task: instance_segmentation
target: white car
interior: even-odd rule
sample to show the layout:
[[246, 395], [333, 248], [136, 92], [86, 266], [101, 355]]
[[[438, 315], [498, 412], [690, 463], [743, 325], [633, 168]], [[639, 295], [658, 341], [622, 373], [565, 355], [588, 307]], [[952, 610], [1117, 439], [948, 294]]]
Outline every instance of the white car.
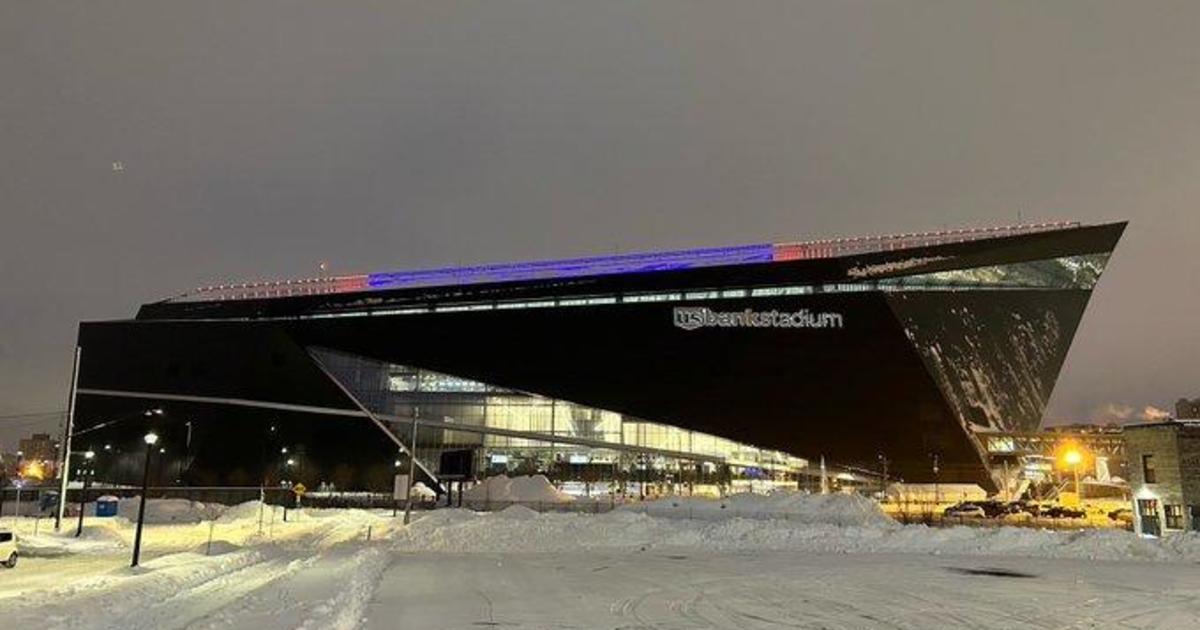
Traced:
[[0, 529], [0, 565], [11, 569], [16, 567], [18, 559], [17, 540], [15, 533], [8, 530]]

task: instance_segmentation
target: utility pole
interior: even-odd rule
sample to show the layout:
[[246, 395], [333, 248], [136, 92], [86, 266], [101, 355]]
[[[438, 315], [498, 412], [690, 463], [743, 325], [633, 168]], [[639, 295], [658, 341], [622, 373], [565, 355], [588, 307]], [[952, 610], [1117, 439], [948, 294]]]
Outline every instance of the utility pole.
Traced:
[[84, 453], [86, 468], [81, 469], [81, 475], [83, 479], [83, 485], [80, 494], [78, 527], [74, 537], [79, 538], [82, 533], [87, 494], [91, 480], [94, 475], [94, 463], [95, 451], [89, 450]]
[[70, 457], [72, 440], [74, 415], [78, 381], [78, 377], [81, 355], [81, 347], [76, 346], [74, 354], [73, 367], [68, 400], [68, 407], [63, 440], [61, 446], [63, 455], [60, 467], [60, 490], [55, 522], [55, 532], [60, 531], [62, 519], [65, 512], [67, 489], [70, 470]]
[[931, 455], [933, 459], [932, 470], [934, 477], [934, 506], [935, 510], [940, 501], [940, 496], [938, 479], [939, 469], [939, 455], [935, 453]]
[[415, 470], [415, 463], [418, 421], [415, 417], [412, 420], [412, 433], [409, 448], [409, 467], [406, 492], [406, 498], [404, 520], [405, 526], [410, 523]]
[[820, 493], [824, 495], [829, 493], [829, 488], [826, 464], [823, 454], [820, 458]]
[[886, 495], [888, 479], [888, 468], [890, 461], [882, 452], [878, 456], [882, 468], [881, 491], [881, 495]]

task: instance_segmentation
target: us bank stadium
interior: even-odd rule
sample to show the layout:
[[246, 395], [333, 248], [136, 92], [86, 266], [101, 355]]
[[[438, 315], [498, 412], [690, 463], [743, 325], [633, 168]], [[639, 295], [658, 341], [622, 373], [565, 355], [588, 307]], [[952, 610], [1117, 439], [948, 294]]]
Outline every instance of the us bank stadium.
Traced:
[[[599, 470], [618, 476], [647, 471], [695, 470], [738, 478], [801, 479], [820, 457], [844, 470], [877, 470], [886, 459], [891, 477], [912, 481], [976, 482], [995, 488], [981, 435], [1037, 429], [1081, 315], [1126, 224], [1051, 224], [713, 248], [211, 286], [141, 307], [134, 319], [81, 323], [75, 423], [76, 449], [137, 443], [150, 421], [164, 437], [164, 462], [157, 465], [160, 483], [255, 485], [288, 447], [308, 483], [337, 479], [341, 487], [389, 487], [396, 454], [415, 452], [421, 475], [434, 484], [449, 475], [489, 472]], [[141, 478], [140, 458], [112, 475]]]

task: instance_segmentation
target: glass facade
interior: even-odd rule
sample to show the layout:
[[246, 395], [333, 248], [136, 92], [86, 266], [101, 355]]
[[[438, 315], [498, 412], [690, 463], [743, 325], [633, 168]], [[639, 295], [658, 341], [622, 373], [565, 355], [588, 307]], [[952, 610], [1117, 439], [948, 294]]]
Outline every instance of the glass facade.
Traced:
[[808, 461], [782, 452], [756, 448], [717, 436], [647, 421], [611, 411], [499, 387], [426, 369], [381, 362], [332, 350], [311, 348], [310, 352], [343, 387], [380, 419], [390, 423], [404, 442], [412, 427], [410, 419], [418, 419], [418, 453], [429, 462], [440, 451], [468, 448], [481, 450], [488, 458], [510, 462], [533, 458], [546, 462], [572, 458], [578, 462], [619, 464], [624, 459], [662, 466], [671, 460], [726, 465], [780, 476], [806, 469]]
[[[401, 315], [411, 314], [592, 306], [628, 303], [687, 302], [783, 296], [881, 291], [889, 292], [1028, 289], [1066, 289], [1089, 290], [1094, 287], [1105, 267], [1109, 253], [1080, 255], [1001, 265], [993, 265], [896, 276], [894, 266], [901, 263], [889, 263], [874, 271], [857, 269], [855, 281], [818, 284], [750, 287], [719, 287], [701, 290], [647, 293], [632, 293], [540, 298], [535, 300], [462, 303], [405, 307], [307, 315], [300, 318], [323, 318]], [[915, 259], [921, 266], [939, 259]], [[869, 278], [874, 272], [888, 277]]]
[[882, 287], [947, 287], [1004, 288], [1093, 289], [1106, 265], [1109, 253], [1081, 255], [1001, 265], [996, 265], [950, 270], [891, 278], [879, 281]]

